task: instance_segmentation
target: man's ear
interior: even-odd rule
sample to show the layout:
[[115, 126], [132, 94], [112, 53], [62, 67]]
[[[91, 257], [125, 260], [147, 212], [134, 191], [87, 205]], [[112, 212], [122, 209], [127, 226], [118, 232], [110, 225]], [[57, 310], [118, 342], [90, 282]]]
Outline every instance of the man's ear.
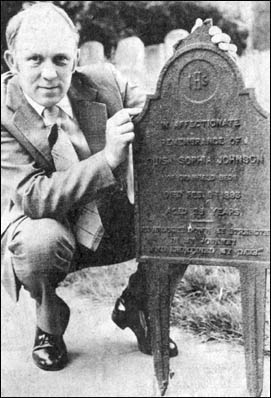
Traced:
[[4, 57], [5, 61], [9, 68], [12, 73], [14, 74], [18, 73], [17, 62], [16, 62], [14, 54], [10, 50], [6, 50], [4, 54]]
[[76, 52], [76, 56], [75, 56], [73, 68], [72, 73], [74, 73], [79, 63], [80, 55], [80, 49], [77, 49]]

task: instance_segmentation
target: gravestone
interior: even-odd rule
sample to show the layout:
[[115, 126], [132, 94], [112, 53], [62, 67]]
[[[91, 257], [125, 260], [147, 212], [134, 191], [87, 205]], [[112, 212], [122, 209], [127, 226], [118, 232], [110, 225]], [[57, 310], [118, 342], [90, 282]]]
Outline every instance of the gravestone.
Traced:
[[182, 40], [188, 36], [189, 34], [189, 32], [185, 30], [181, 29], [175, 29], [171, 31], [165, 36], [164, 42], [165, 50], [166, 61], [167, 60], [173, 55], [174, 49], [174, 45], [181, 40]]
[[91, 64], [104, 63], [105, 61], [104, 51], [104, 47], [103, 44], [97, 41], [88, 41], [83, 44], [80, 48], [80, 54], [79, 65], [82, 66]]
[[175, 46], [175, 53], [162, 70], [157, 85], [156, 94], [148, 96], [144, 109], [135, 121], [136, 127], [136, 139], [134, 148], [136, 200], [136, 220], [137, 260], [144, 264], [148, 281], [149, 305], [155, 370], [162, 396], [166, 391], [169, 378], [169, 267], [171, 263], [238, 267], [240, 271], [244, 336], [248, 390], [251, 396], [260, 396], [263, 382], [263, 351], [265, 314], [266, 270], [269, 265], [269, 241], [270, 237], [269, 214], [269, 129], [268, 116], [255, 100], [252, 89], [246, 89], [235, 62], [212, 42], [208, 32], [212, 22], [208, 21]]
[[165, 57], [165, 46], [164, 42], [159, 44], [151, 45], [145, 47], [145, 71], [143, 85], [147, 93], [154, 93], [156, 88], [156, 84], [160, 73], [165, 63], [168, 58]]
[[140, 84], [143, 78], [145, 71], [144, 56], [145, 58], [145, 49], [144, 44], [141, 39], [135, 36], [132, 36], [127, 38], [120, 40], [117, 47], [114, 59], [114, 63], [116, 67], [128, 80], [138, 84]]

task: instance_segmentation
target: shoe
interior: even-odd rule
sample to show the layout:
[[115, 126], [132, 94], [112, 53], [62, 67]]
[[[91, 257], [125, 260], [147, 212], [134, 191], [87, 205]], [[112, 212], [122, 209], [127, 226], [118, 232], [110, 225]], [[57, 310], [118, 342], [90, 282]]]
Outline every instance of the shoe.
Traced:
[[54, 371], [59, 370], [64, 368], [68, 361], [67, 350], [62, 335], [59, 336], [46, 333], [37, 327], [34, 345], [32, 353], [32, 357], [36, 366], [44, 370], [50, 371]]
[[[138, 343], [138, 347], [141, 352], [148, 355], [152, 355], [151, 338], [150, 332], [149, 317], [146, 311], [139, 309], [136, 299], [130, 296], [125, 290], [124, 293], [121, 297], [117, 299], [114, 309], [112, 313], [112, 320], [122, 329], [128, 327], [133, 331], [136, 336]], [[174, 357], [178, 355], [178, 349], [176, 343], [169, 337], [169, 356]]]

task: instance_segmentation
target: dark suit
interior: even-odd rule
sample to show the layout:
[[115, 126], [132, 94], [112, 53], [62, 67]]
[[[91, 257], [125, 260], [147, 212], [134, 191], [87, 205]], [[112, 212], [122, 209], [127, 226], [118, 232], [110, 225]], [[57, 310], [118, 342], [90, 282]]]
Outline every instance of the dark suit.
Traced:
[[[94, 66], [82, 68], [74, 74], [68, 96], [79, 125], [85, 136], [92, 154], [88, 159], [82, 161], [65, 171], [59, 172], [55, 170], [47, 138], [48, 130], [40, 117], [25, 99], [16, 77], [8, 73], [2, 76], [2, 155], [2, 191], [5, 199], [1, 230], [2, 281], [13, 298], [18, 299], [20, 284], [14, 273], [11, 261], [10, 246], [14, 233], [27, 218], [35, 220], [48, 219], [57, 220], [64, 224], [75, 208], [96, 198], [99, 205], [99, 209], [106, 232], [100, 248], [92, 255], [83, 250], [78, 257], [81, 263], [89, 258], [91, 265], [100, 265], [123, 261], [134, 255], [133, 234], [133, 212], [120, 183], [107, 164], [103, 154], [106, 120], [123, 107], [142, 107], [146, 97], [135, 87], [120, 79], [112, 66], [106, 64], [103, 68]], [[118, 238], [127, 240], [123, 246], [123, 241], [117, 246]]]

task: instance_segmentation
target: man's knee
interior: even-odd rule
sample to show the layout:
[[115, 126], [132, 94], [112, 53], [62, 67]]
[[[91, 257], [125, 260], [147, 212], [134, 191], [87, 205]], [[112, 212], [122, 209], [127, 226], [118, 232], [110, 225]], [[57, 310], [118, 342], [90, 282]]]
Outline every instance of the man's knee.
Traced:
[[18, 227], [9, 246], [12, 256], [14, 268], [19, 277], [35, 273], [36, 274], [42, 273], [59, 272], [68, 273], [75, 249], [75, 239], [73, 234], [68, 227], [53, 219], [26, 219]]

